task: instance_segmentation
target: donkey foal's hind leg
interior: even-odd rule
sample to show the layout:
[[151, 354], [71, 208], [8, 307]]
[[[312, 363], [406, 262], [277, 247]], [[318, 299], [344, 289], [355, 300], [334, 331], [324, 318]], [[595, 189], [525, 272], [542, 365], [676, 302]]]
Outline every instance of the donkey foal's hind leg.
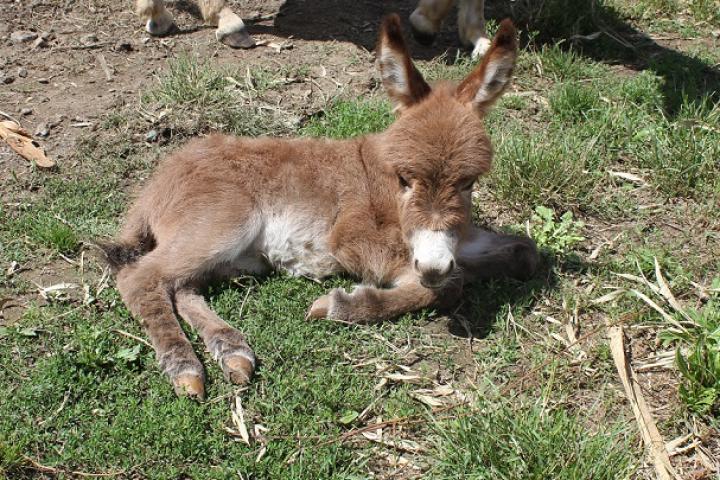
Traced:
[[218, 25], [216, 32], [216, 36], [219, 41], [233, 48], [251, 48], [255, 46], [255, 42], [249, 34], [245, 25], [241, 18], [233, 12], [231, 8], [226, 5], [226, 0], [198, 0], [199, 4], [204, 20], [209, 23]]
[[197, 330], [211, 354], [220, 364], [227, 379], [236, 384], [245, 384], [251, 379], [255, 369], [255, 355], [242, 334], [224, 321], [209, 307], [202, 296], [190, 290], [184, 289], [177, 292], [175, 298], [178, 312], [193, 328]]
[[147, 21], [146, 26], [146, 31], [154, 36], [161, 36], [170, 33], [175, 27], [174, 21], [172, 16], [165, 7], [163, 0], [137, 0], [136, 5], [136, 13], [142, 18]]
[[182, 330], [174, 313], [169, 287], [152, 263], [151, 257], [144, 257], [136, 263], [125, 268], [118, 273], [117, 285], [123, 299], [130, 310], [142, 323], [156, 352], [156, 356], [162, 370], [171, 380], [177, 395], [186, 395], [199, 399], [204, 399], [204, 371], [202, 365], [195, 354], [189, 341]]

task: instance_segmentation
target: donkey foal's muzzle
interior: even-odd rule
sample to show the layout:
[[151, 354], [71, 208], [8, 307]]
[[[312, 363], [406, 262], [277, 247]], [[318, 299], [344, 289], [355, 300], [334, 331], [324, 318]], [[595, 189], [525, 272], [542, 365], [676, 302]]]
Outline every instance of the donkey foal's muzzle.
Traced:
[[418, 230], [413, 233], [411, 240], [413, 255], [412, 265], [415, 272], [419, 277], [421, 284], [427, 288], [439, 288], [443, 286], [455, 269], [456, 265], [455, 258], [455, 251], [457, 247], [457, 237], [450, 231]]

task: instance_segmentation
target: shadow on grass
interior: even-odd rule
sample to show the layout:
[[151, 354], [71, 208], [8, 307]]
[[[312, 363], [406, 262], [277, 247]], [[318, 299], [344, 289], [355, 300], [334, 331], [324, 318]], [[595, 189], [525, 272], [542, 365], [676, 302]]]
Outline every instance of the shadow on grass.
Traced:
[[582, 272], [588, 267], [577, 255], [559, 257], [549, 250], [540, 249], [541, 261], [538, 270], [532, 278], [526, 281], [521, 281], [510, 279], [500, 279], [473, 283], [464, 288], [463, 302], [457, 310], [451, 314], [448, 329], [451, 334], [463, 338], [485, 338], [493, 331], [502, 316], [522, 317], [522, 313], [532, 311], [537, 301], [543, 298], [556, 289], [558, 284], [558, 273]]
[[[698, 105], [703, 103], [720, 101], [720, 71], [697, 58], [659, 44], [654, 38], [630, 25], [620, 12], [600, 0], [518, 0], [514, 2], [491, 0], [486, 3], [486, 19], [496, 21], [510, 16], [523, 33], [524, 43], [539, 47], [546, 44], [554, 45], [559, 42], [585, 56], [599, 62], [622, 65], [632, 70], [651, 70], [664, 79], [663, 85], [664, 105], [667, 114], [675, 116], [683, 102]], [[287, 0], [280, 8], [272, 26], [250, 23], [250, 33], [265, 33], [308, 40], [351, 42], [370, 51], [374, 49], [381, 16], [393, 12], [400, 13], [406, 26], [406, 36], [410, 32], [408, 18], [417, 2], [371, 0], [361, 1], [329, 0], [307, 2], [299, 0]], [[414, 57], [420, 59], [431, 59], [445, 52], [447, 63], [453, 63], [458, 50], [456, 12], [453, 8], [433, 46], [425, 47], [411, 41], [410, 49]]]

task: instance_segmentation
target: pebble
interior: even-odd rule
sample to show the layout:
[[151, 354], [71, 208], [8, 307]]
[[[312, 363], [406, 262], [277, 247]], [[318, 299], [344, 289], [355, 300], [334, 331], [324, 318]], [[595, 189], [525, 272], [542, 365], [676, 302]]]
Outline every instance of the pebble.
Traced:
[[47, 44], [47, 39], [43, 37], [38, 37], [33, 43], [32, 47], [35, 49], [47, 47], [48, 43]]
[[26, 116], [32, 114], [32, 109], [28, 108], [23, 108], [20, 110], [20, 114], [24, 116]]
[[96, 35], [92, 34], [86, 34], [81, 37], [80, 41], [84, 44], [93, 44], [98, 42], [98, 39]]
[[38, 78], [38, 83], [43, 84], [47, 84], [49, 83], [49, 79], [45, 78]]
[[149, 143], [153, 143], [156, 142], [159, 136], [159, 132], [157, 130], [153, 129], [153, 130], [148, 131], [145, 137], [145, 141]]
[[26, 68], [22, 67], [19, 67], [17, 71], [17, 73], [18, 77], [23, 78], [27, 77], [28, 73]]
[[32, 41], [38, 38], [38, 34], [34, 32], [28, 31], [19, 30], [13, 32], [10, 37], [12, 43], [16, 44], [25, 43]]
[[126, 40], [123, 40], [116, 43], [114, 49], [115, 51], [124, 52], [129, 52], [133, 50], [133, 47], [131, 42]]
[[1, 78], [0, 77], [0, 82], [4, 84], [9, 84], [13, 83], [15, 79], [13, 76], [8, 75]]
[[34, 131], [35, 136], [41, 137], [43, 138], [48, 137], [50, 132], [50, 128], [47, 123], [43, 122], [36, 127], [35, 132]]

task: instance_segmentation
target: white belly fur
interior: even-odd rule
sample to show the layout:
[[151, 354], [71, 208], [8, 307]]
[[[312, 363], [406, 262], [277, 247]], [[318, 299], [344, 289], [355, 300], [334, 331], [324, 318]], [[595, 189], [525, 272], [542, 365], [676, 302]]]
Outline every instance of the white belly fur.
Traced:
[[263, 220], [263, 228], [256, 244], [258, 252], [265, 257], [274, 269], [284, 270], [293, 275], [320, 279], [331, 275], [340, 271], [340, 266], [331, 254], [327, 241], [328, 225], [326, 220], [300, 208], [288, 207], [269, 212]]

